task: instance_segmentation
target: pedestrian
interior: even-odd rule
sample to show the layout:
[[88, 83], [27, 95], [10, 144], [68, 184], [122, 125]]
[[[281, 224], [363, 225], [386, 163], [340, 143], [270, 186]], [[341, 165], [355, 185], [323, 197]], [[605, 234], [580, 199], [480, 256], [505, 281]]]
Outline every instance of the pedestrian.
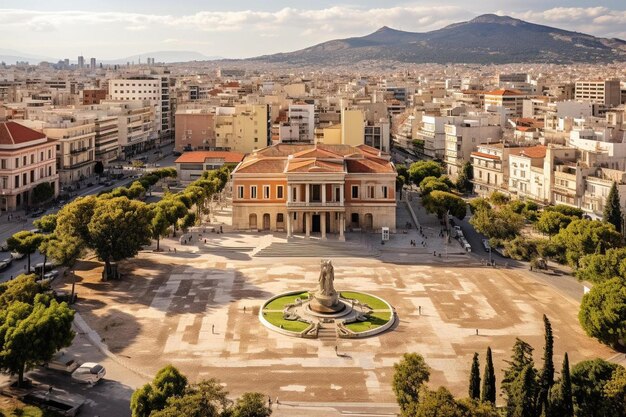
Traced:
[[279, 403], [280, 405], [278, 397], [276, 397], [275, 403], [276, 403], [278, 407]]
[[418, 312], [421, 317], [421, 313], [422, 307], [421, 306], [418, 306]]
[[245, 314], [246, 310], [246, 306], [243, 307], [243, 311]]
[[54, 386], [50, 385], [48, 390], [48, 394], [52, 394], [53, 388], [53, 387]]
[[177, 251], [176, 246], [174, 249], [174, 253], [178, 252]]
[[204, 241], [205, 245], [207, 243], [207, 239], [205, 237]]
[[478, 335], [478, 329], [476, 329], [476, 335]]
[[268, 405], [270, 409], [272, 406], [272, 401], [270, 396], [268, 394]]
[[223, 233], [223, 229], [221, 225], [220, 226], [220, 234]]
[[212, 325], [212, 334], [214, 334], [214, 325]]

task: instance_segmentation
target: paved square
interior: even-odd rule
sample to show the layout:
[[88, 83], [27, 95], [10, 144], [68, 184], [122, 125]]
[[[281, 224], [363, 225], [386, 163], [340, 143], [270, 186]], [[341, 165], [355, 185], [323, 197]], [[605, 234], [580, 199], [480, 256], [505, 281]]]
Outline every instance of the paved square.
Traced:
[[[82, 281], [77, 288], [83, 301], [78, 305], [79, 312], [101, 336], [110, 349], [133, 367], [151, 374], [167, 363], [173, 363], [192, 379], [215, 377], [224, 382], [233, 395], [254, 389], [288, 401], [315, 401], [394, 402], [390, 384], [394, 365], [405, 352], [419, 352], [432, 368], [431, 384], [445, 384], [457, 395], [466, 395], [468, 374], [473, 352], [478, 351], [483, 359], [486, 347], [491, 345], [498, 377], [516, 337], [523, 338], [536, 348], [535, 361], [540, 363], [543, 345], [543, 313], [552, 321], [555, 337], [555, 360], [559, 369], [563, 352], [568, 351], [572, 363], [588, 358], [611, 356], [612, 351], [584, 335], [577, 321], [578, 305], [544, 284], [536, 282], [520, 270], [487, 269], [468, 261], [462, 265], [406, 265], [387, 263], [375, 258], [341, 257], [333, 260], [337, 288], [370, 292], [384, 298], [394, 306], [399, 316], [399, 322], [394, 329], [380, 336], [361, 340], [306, 340], [280, 335], [263, 327], [257, 317], [260, 305], [273, 294], [287, 291], [314, 288], [319, 272], [319, 258], [256, 258], [246, 252], [189, 250], [185, 252], [143, 253], [136, 259], [123, 264], [121, 268], [126, 277], [120, 282], [98, 283], [99, 268], [79, 271]], [[269, 238], [260, 236], [250, 246], [258, 245]], [[231, 249], [240, 243], [233, 237]], [[340, 355], [334, 354], [336, 344]]]

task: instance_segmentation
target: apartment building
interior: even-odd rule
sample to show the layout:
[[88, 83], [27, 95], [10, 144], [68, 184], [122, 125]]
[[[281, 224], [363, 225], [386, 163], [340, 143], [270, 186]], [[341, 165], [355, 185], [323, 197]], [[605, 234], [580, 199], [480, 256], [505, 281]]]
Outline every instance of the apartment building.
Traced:
[[178, 179], [185, 183], [199, 179], [205, 171], [218, 169], [227, 164], [238, 164], [243, 160], [244, 154], [235, 152], [221, 151], [193, 151], [186, 152], [175, 161]]
[[367, 146], [329, 145], [278, 144], [256, 151], [245, 157], [232, 173], [233, 193], [233, 227], [240, 230], [259, 230], [286, 231], [289, 237], [299, 232], [307, 236], [318, 233], [324, 240], [329, 232], [336, 234], [343, 240], [345, 230], [379, 230], [383, 227], [395, 228], [396, 203], [395, 198], [395, 179], [397, 174], [389, 155]]
[[471, 161], [473, 168], [473, 175], [474, 191], [479, 195], [485, 197], [489, 196], [493, 191], [505, 192], [508, 190], [509, 178], [509, 157], [520, 152], [519, 147], [504, 143], [499, 143], [495, 144], [485, 144], [477, 146], [477, 150], [471, 153]]
[[32, 196], [32, 191], [37, 185], [46, 182], [52, 186], [55, 197], [59, 191], [59, 177], [56, 170], [56, 141], [48, 138], [44, 133], [31, 129], [16, 122], [11, 121], [0, 123], [0, 211], [12, 211], [31, 206]]
[[492, 107], [506, 109], [508, 117], [522, 117], [523, 113], [523, 102], [530, 97], [518, 90], [499, 89], [484, 93], [484, 102], [485, 110], [488, 110]]
[[235, 112], [232, 118], [232, 143], [228, 148], [229, 150], [244, 153], [249, 153], [255, 150], [263, 148], [270, 144], [270, 123], [268, 106], [264, 104], [243, 104], [235, 106]]
[[289, 105], [286, 123], [281, 124], [279, 134], [279, 140], [284, 143], [292, 143], [296, 142], [305, 143], [313, 143], [314, 139], [315, 123], [315, 106], [312, 104], [299, 103]]
[[600, 104], [609, 107], [619, 106], [621, 102], [621, 95], [620, 82], [617, 78], [610, 80], [589, 80], [577, 81], [575, 84], [575, 99], [582, 101], [589, 101], [596, 104]]
[[154, 107], [155, 117], [155, 128], [160, 137], [169, 135], [172, 129], [169, 75], [164, 74], [162, 75], [138, 76], [133, 76], [123, 79], [113, 79], [109, 80], [109, 95], [110, 99], [118, 101], [147, 101]]
[[176, 121], [175, 126], [175, 149], [181, 152], [185, 150], [208, 150], [217, 148], [215, 125], [215, 117], [214, 108], [203, 108], [199, 109], [185, 109], [177, 110], [175, 117]]
[[121, 154], [119, 143], [119, 117], [115, 115], [111, 115], [104, 113], [97, 116], [95, 120], [95, 160], [102, 162], [104, 166], [109, 164], [118, 158]]
[[100, 104], [101, 101], [106, 99], [107, 93], [107, 89], [84, 89], [82, 92], [83, 96], [82, 105], [89, 105]]

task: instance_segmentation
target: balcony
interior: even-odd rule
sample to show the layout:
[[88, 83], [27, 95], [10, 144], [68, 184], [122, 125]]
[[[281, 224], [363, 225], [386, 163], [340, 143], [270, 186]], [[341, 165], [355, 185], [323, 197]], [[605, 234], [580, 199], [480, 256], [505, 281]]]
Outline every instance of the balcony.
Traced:
[[83, 148], [78, 148], [72, 149], [70, 150], [70, 154], [76, 154], [80, 153], [85, 152], [91, 149], [92, 148], [86, 147], [81, 147]]
[[292, 202], [287, 202], [287, 207], [290, 208], [341, 208], [345, 205], [340, 202], [331, 201], [323, 202], [319, 201], [301, 202], [300, 201], [296, 202], [290, 201]]

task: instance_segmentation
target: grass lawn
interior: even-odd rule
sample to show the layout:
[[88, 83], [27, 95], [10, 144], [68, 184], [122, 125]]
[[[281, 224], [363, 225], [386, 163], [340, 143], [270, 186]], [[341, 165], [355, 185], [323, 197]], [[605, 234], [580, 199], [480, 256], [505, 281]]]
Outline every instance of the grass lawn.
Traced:
[[287, 304], [291, 304], [294, 303], [296, 298], [304, 299], [308, 298], [308, 293], [309, 292], [305, 291], [300, 293], [285, 296], [275, 299], [266, 305], [264, 309], [271, 310], [283, 310]]
[[294, 332], [300, 332], [306, 329], [310, 325], [307, 323], [299, 321], [295, 321], [285, 320], [282, 312], [269, 312], [264, 314], [264, 318], [270, 323], [279, 328], [282, 324], [283, 329]]
[[379, 299], [359, 292], [354, 292], [342, 291], [341, 296], [348, 299], [355, 299], [361, 302], [361, 303], [369, 305], [373, 310], [380, 309], [388, 309], [388, 305]]
[[350, 323], [344, 326], [355, 333], [363, 332], [375, 328], [379, 327], [385, 324], [390, 320], [391, 316], [391, 311], [386, 311], [384, 312], [380, 312], [372, 313], [367, 316], [368, 320], [361, 322]]

